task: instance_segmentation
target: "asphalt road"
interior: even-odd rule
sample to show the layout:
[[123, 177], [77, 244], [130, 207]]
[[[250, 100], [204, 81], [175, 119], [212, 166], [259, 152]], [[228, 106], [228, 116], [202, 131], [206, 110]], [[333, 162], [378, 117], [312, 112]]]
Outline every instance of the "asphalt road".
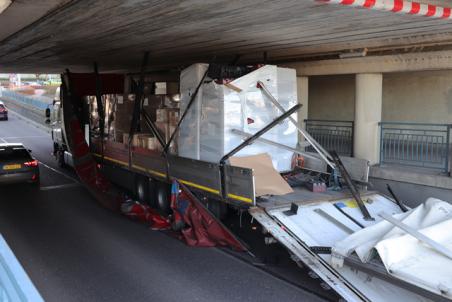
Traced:
[[100, 207], [83, 186], [78, 183], [73, 172], [59, 169], [51, 155], [52, 144], [49, 134], [27, 123], [11, 114], [8, 122], [0, 122], [0, 142], [21, 142], [33, 151], [34, 156], [41, 162], [41, 189], [36, 189], [23, 185], [8, 187], [0, 187], [0, 231], [40, 293], [46, 301], [217, 301], [323, 301], [319, 297], [274, 277], [215, 248], [192, 248], [165, 234], [148, 229], [145, 225], [133, 222], [122, 216]]

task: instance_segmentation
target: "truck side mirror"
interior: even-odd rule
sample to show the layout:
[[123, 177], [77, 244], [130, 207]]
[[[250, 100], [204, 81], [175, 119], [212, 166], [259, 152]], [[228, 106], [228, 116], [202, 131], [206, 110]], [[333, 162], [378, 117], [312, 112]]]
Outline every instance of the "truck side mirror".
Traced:
[[45, 111], [45, 116], [46, 118], [50, 118], [51, 114], [50, 108], [46, 108]]

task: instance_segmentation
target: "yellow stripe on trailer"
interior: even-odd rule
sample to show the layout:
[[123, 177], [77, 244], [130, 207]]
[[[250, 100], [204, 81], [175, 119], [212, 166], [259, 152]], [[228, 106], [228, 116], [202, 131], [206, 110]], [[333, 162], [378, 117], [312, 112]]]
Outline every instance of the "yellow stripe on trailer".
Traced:
[[219, 190], [214, 189], [207, 187], [191, 182], [180, 179], [176, 179], [180, 182], [186, 185], [200, 189], [217, 195], [221, 195], [220, 194]]
[[[220, 191], [215, 189], [204, 186], [188, 181], [180, 179], [176, 179], [186, 185], [192, 187], [208, 192], [218, 195], [220, 195]], [[148, 169], [147, 169], [138, 165], [132, 164], [132, 168], [139, 170], [143, 172], [147, 172], [164, 178], [168, 175], [165, 174], [154, 170]], [[240, 201], [247, 203], [253, 203], [253, 199], [237, 195], [230, 193], [228, 193], [228, 198], [234, 199]], [[112, 158], [104, 155], [104, 159], [120, 164], [128, 167], [128, 163], [118, 160]], [[97, 157], [102, 157], [101, 155], [94, 153], [93, 155]]]
[[253, 200], [250, 198], [245, 197], [229, 193], [228, 192], [228, 197], [234, 199], [248, 203], [253, 203]]
[[[121, 161], [107, 156], [104, 156], [104, 159], [111, 161], [115, 163], [120, 164], [126, 166], [128, 166], [128, 163], [126, 162]], [[97, 157], [102, 158], [102, 155], [95, 153], [92, 154]]]

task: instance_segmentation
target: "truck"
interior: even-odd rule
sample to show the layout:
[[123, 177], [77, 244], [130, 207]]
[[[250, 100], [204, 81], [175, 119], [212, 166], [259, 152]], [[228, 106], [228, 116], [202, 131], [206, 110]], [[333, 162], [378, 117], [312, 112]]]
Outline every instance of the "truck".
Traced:
[[[369, 164], [367, 160], [341, 156], [332, 150], [326, 150], [298, 124], [296, 114], [302, 104], [297, 98], [296, 75], [294, 70], [270, 65], [232, 66], [212, 64], [193, 64], [179, 72], [166, 72], [119, 74], [77, 74], [66, 72], [62, 77], [61, 92], [54, 104], [52, 118], [54, 148], [57, 160], [72, 165], [83, 162], [82, 156], [75, 154], [68, 141], [74, 131], [69, 120], [73, 116], [77, 121], [77, 132], [82, 134], [98, 166], [109, 180], [138, 199], [165, 214], [170, 214], [170, 185], [175, 179], [195, 192], [215, 216], [222, 220], [228, 210], [246, 211], [261, 224], [263, 230], [288, 250], [296, 264], [308, 267], [343, 298], [348, 301], [450, 301], [452, 297], [450, 245], [439, 236], [429, 235], [429, 228], [435, 228], [435, 234], [444, 234], [452, 212], [451, 205], [434, 198], [414, 209], [409, 209], [394, 197], [368, 190]], [[442, 266], [430, 267], [421, 260], [429, 258], [436, 259]], [[425, 224], [417, 225], [411, 221], [430, 221]]]

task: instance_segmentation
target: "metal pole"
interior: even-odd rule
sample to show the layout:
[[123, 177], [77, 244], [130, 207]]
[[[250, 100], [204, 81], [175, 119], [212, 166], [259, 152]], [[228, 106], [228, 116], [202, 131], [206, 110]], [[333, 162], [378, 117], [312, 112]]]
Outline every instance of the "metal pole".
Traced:
[[379, 160], [380, 166], [384, 161], [384, 148], [383, 131], [383, 123], [381, 122], [379, 123], [380, 127], [380, 156]]
[[446, 155], [445, 172], [448, 173], [450, 175], [449, 167], [450, 151], [450, 129], [452, 126], [450, 125], [448, 125], [447, 128], [446, 149]]
[[143, 108], [141, 112], [141, 113], [147, 126], [148, 126], [157, 139], [163, 148], [165, 146], [165, 142], [163, 138], [161, 136], [157, 128], [148, 114]]
[[[333, 169], [335, 169], [335, 164], [328, 158], [332, 158], [330, 154], [319, 144], [315, 141], [315, 139], [311, 137], [309, 133], [308, 133], [298, 126], [297, 122], [291, 117], [289, 115], [288, 119], [305, 138], [317, 152], [328, 165]], [[257, 86], [259, 88], [265, 93], [273, 104], [284, 114], [285, 110], [282, 106], [276, 99], [268, 90], [265, 86], [261, 81], [258, 81]]]
[[221, 158], [220, 163], [223, 163], [228, 159], [237, 153], [245, 147], [251, 144], [257, 139], [270, 130], [280, 122], [286, 118], [287, 118], [293, 113], [297, 111], [303, 105], [299, 104], [297, 104], [291, 108], [280, 116], [275, 119], [270, 123], [250, 137], [248, 138], [235, 148]]
[[341, 176], [345, 181], [357, 203], [363, 215], [365, 220], [370, 221], [376, 220], [370, 215], [370, 214], [361, 198], [361, 197], [352, 180], [350, 176], [346, 170], [336, 151], [332, 151], [331, 154], [333, 157], [333, 159], [341, 174]]
[[221, 192], [223, 199], [227, 197], [226, 189], [225, 168], [225, 162], [231, 157], [247, 146], [253, 143], [258, 138], [266, 133], [283, 120], [288, 117], [295, 112], [303, 105], [297, 104], [291, 108], [286, 112], [285, 112], [280, 116], [275, 119], [270, 123], [250, 137], [248, 138], [235, 148], [221, 158], [220, 163]]
[[442, 245], [436, 241], [428, 237], [422, 233], [408, 225], [405, 224], [392, 216], [387, 214], [381, 211], [378, 215], [385, 220], [391, 224], [401, 229], [407, 233], [414, 237], [420, 241], [428, 245], [435, 250], [445, 256], [452, 259], [452, 251], [445, 246]]
[[[306, 152], [300, 150], [296, 148], [293, 148], [289, 146], [275, 142], [276, 141], [269, 140], [261, 137], [257, 139], [257, 141], [283, 149], [296, 153], [315, 160], [319, 160], [319, 158], [312, 155], [310, 155]], [[253, 135], [249, 133], [236, 129], [232, 129], [231, 132], [246, 138], [252, 137]], [[303, 143], [299, 146], [301, 147], [305, 147], [305, 145], [304, 144], [309, 145], [305, 143], [303, 144]]]
[[[104, 143], [105, 121], [105, 113], [101, 97], [102, 97], [101, 89], [101, 82], [100, 75], [99, 75], [97, 62], [94, 62], [94, 70], [96, 81], [96, 99], [97, 107], [99, 122], [100, 135], [101, 143], [101, 162], [103, 165], [104, 159]], [[90, 134], [88, 138], [90, 142]]]
[[167, 151], [170, 145], [173, 140], [175, 135], [179, 129], [181, 124], [182, 123], [194, 102], [196, 97], [197, 97], [199, 90], [208, 74], [210, 66], [210, 63], [209, 65], [203, 76], [197, 86], [186, 108], [178, 122], [178, 123], [175, 128], [168, 141], [164, 147], [163, 149], [163, 153], [167, 153]]

